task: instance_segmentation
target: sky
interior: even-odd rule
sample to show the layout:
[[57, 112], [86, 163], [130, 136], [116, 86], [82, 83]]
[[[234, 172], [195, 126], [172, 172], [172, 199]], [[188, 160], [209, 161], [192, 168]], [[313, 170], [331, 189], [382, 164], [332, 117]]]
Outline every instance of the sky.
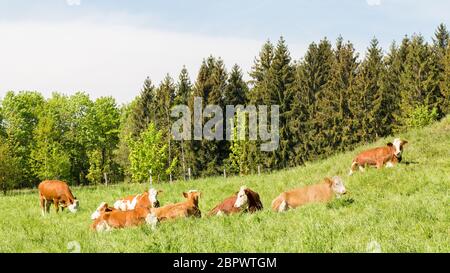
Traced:
[[375, 36], [385, 50], [393, 40], [400, 41], [404, 36], [420, 32], [429, 42], [438, 24], [443, 23], [450, 27], [450, 0], [421, 1], [417, 0], [248, 0], [167, 0], [163, 1], [107, 0], [0, 0], [0, 100], [9, 91], [36, 90], [48, 97], [55, 91], [67, 94], [84, 91], [94, 99], [103, 96], [114, 96], [118, 103], [128, 103], [139, 94], [144, 80], [148, 75], [157, 86], [167, 73], [176, 79], [184, 64], [194, 82], [202, 60], [210, 55], [222, 58], [229, 70], [235, 62], [242, 67], [246, 80], [254, 60], [265, 41], [269, 40], [275, 43], [281, 35], [287, 42], [293, 60], [301, 59], [310, 43], [318, 41], [325, 37], [334, 42], [339, 35], [352, 42], [357, 50], [363, 55], [371, 39]]

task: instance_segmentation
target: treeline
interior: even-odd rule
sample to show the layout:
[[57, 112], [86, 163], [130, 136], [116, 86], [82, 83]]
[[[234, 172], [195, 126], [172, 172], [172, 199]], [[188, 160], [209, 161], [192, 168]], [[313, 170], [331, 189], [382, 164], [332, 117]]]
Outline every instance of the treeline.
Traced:
[[[191, 84], [188, 72], [184, 67], [176, 80], [167, 75], [156, 87], [148, 77], [139, 95], [129, 104], [119, 107], [112, 97], [103, 97], [93, 101], [84, 93], [67, 96], [56, 93], [47, 100], [37, 92], [8, 92], [0, 103], [0, 184], [3, 190], [34, 186], [42, 179], [63, 179], [75, 184], [111, 183], [124, 180], [147, 181], [151, 175], [154, 181], [184, 180], [189, 173], [193, 178], [221, 174], [225, 168], [228, 172], [243, 175], [257, 172], [258, 168], [265, 171], [295, 166], [351, 148], [356, 144], [370, 142], [380, 137], [387, 136], [411, 127], [421, 127], [441, 118], [450, 112], [450, 60], [449, 33], [442, 23], [437, 29], [430, 44], [420, 35], [405, 36], [400, 44], [393, 43], [385, 54], [374, 38], [362, 59], [356, 51], [352, 43], [339, 37], [334, 45], [326, 39], [311, 44], [301, 60], [293, 61], [285, 41], [282, 36], [275, 46], [268, 40], [262, 47], [249, 74], [251, 81], [245, 82], [238, 64], [227, 71], [222, 59], [211, 56], [203, 60], [195, 82]], [[208, 104], [220, 105], [224, 110], [226, 105], [280, 105], [280, 146], [273, 152], [259, 151], [260, 140], [211, 141], [207, 140], [174, 141], [170, 131], [175, 118], [170, 116], [172, 107], [179, 104], [188, 105], [192, 110], [194, 97], [202, 97], [204, 106]]]

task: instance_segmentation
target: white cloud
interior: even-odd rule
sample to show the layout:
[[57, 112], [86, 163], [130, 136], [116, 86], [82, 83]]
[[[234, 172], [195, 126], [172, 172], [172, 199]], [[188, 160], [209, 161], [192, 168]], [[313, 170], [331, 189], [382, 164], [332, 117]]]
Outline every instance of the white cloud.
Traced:
[[370, 6], [380, 6], [382, 4], [381, 0], [366, 0], [367, 4]]
[[[113, 96], [120, 102], [130, 102], [138, 93], [147, 74], [157, 85], [167, 72], [176, 79], [184, 63], [193, 81], [197, 75], [202, 59], [210, 55], [222, 57], [228, 69], [235, 63], [240, 64], [246, 76], [264, 41], [235, 38], [211, 37], [199, 35], [120, 26], [95, 24], [86, 22], [70, 23], [22, 23], [0, 23], [0, 31], [4, 42], [0, 43], [0, 99], [9, 90], [37, 90], [48, 96], [55, 91], [71, 94], [77, 91], [86, 91], [94, 98], [107, 95]], [[298, 45], [290, 44], [293, 52], [303, 48]]]
[[81, 4], [81, 0], [66, 0], [67, 5], [72, 6], [79, 6]]

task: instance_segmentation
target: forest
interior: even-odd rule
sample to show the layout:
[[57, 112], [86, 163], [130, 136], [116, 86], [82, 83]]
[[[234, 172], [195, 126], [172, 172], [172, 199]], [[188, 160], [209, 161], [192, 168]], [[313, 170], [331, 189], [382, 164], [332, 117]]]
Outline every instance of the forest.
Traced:
[[[138, 96], [131, 103], [119, 105], [113, 97], [102, 97], [92, 100], [85, 91], [67, 95], [55, 92], [49, 99], [37, 91], [8, 91], [0, 101], [0, 190], [6, 194], [9, 190], [34, 187], [43, 179], [58, 179], [67, 181], [71, 185], [89, 185], [128, 182], [145, 182], [151, 178], [154, 183], [173, 182], [192, 178], [224, 175], [245, 175], [294, 167], [350, 149], [358, 144], [363, 144], [413, 128], [423, 127], [441, 119], [450, 112], [450, 35], [445, 25], [440, 24], [429, 42], [420, 34], [404, 36], [400, 43], [393, 42], [388, 49], [382, 49], [375, 37], [363, 54], [356, 52], [353, 44], [340, 36], [334, 43], [325, 38], [310, 44], [302, 59], [296, 61], [291, 58], [287, 43], [282, 36], [275, 44], [270, 41], [265, 42], [256, 56], [247, 82], [241, 69], [237, 64], [228, 69], [220, 57], [210, 56], [203, 60], [195, 81], [191, 83], [188, 71], [184, 67], [176, 78], [168, 75], [158, 84], [152, 82], [151, 77], [146, 78]], [[279, 129], [280, 141], [278, 150], [267, 152], [259, 150], [259, 140], [210, 141], [206, 140], [174, 141], [171, 132], [172, 123], [177, 119], [171, 116], [171, 107], [182, 104], [193, 107], [193, 97], [202, 97], [204, 104], [227, 105], [280, 105]]]

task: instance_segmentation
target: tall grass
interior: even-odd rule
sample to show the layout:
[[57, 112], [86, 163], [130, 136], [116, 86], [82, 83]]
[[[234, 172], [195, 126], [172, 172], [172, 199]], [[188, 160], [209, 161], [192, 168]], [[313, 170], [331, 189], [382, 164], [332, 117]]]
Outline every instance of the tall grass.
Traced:
[[[385, 252], [450, 252], [450, 118], [442, 121], [424, 129], [411, 131], [400, 136], [410, 142], [405, 148], [403, 162], [394, 168], [369, 169], [365, 172], [347, 176], [351, 161], [356, 153], [368, 148], [384, 144], [392, 139], [383, 139], [369, 145], [360, 147], [353, 151], [333, 156], [325, 160], [309, 163], [305, 166], [258, 176], [222, 178], [209, 178], [171, 184], [155, 185], [164, 191], [159, 197], [162, 205], [183, 200], [182, 192], [191, 189], [197, 189], [204, 192], [199, 205], [204, 215], [219, 202], [236, 191], [244, 184], [259, 192], [265, 207], [263, 211], [250, 215], [245, 214], [226, 217], [203, 217], [199, 219], [182, 219], [163, 223], [154, 231], [146, 226], [117, 230], [105, 233], [96, 233], [89, 230], [90, 215], [102, 200], [111, 203], [118, 198], [129, 194], [142, 192], [148, 189], [149, 184], [124, 184], [71, 189], [80, 201], [81, 208], [77, 214], [66, 212], [41, 216], [37, 191], [23, 191], [11, 196], [0, 196], [0, 252], [69, 252], [68, 244], [73, 241], [80, 245], [81, 252], [363, 252], [375, 250]], [[349, 194], [328, 204], [313, 204], [280, 214], [270, 211], [270, 203], [281, 191], [321, 181], [323, 177], [338, 174], [343, 177]]]

